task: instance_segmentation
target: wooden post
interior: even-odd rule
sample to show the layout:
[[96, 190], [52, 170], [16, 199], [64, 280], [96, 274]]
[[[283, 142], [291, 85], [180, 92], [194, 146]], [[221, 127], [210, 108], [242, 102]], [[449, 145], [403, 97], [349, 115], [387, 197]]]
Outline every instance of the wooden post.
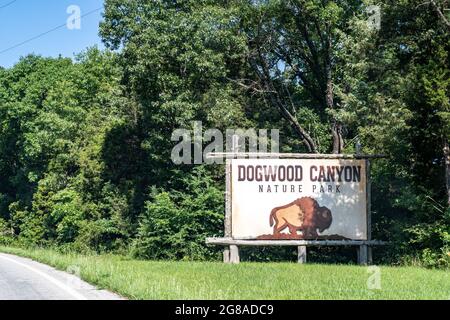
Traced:
[[240, 263], [239, 249], [237, 245], [231, 245], [230, 248], [230, 259], [229, 263], [238, 264]]
[[226, 263], [230, 263], [230, 250], [228, 246], [227, 245], [224, 249], [223, 254], [223, 262]]
[[307, 262], [307, 247], [305, 246], [298, 246], [298, 255], [297, 259], [298, 263], [303, 264]]
[[[366, 198], [367, 204], [367, 240], [370, 241], [372, 240], [372, 223], [371, 202], [371, 175], [370, 177], [371, 171], [371, 164], [369, 159], [366, 159], [366, 184], [367, 190], [366, 194], [367, 194]], [[365, 263], [371, 264], [373, 263], [372, 248], [373, 247], [369, 246], [367, 248], [367, 262]]]
[[368, 263], [368, 246], [366, 245], [362, 245], [359, 247], [358, 256], [358, 263], [361, 265], [367, 265]]
[[[225, 215], [224, 222], [225, 232], [225, 237], [230, 238], [232, 237], [232, 187], [231, 183], [232, 179], [232, 167], [230, 159], [226, 159], [226, 180], [225, 203]], [[232, 256], [233, 252], [232, 246], [228, 246], [230, 247], [225, 247], [223, 255], [225, 263], [235, 263]], [[235, 135], [232, 138], [232, 152], [235, 153], [239, 150], [239, 137]], [[235, 254], [236, 252], [239, 260], [239, 253], [236, 246]]]
[[[226, 179], [225, 202], [225, 206], [224, 229], [224, 234], [226, 238], [231, 238], [231, 160], [226, 159]], [[229, 247], [225, 247], [223, 254], [224, 258], [224, 263], [230, 263], [230, 251]]]

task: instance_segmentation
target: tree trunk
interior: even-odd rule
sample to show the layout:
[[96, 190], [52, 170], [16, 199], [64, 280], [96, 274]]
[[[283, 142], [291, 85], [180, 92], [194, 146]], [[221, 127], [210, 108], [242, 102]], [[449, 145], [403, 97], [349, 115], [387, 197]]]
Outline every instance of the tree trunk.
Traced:
[[344, 141], [342, 135], [342, 125], [340, 124], [336, 121], [334, 121], [332, 127], [333, 144], [333, 148], [332, 153], [335, 154], [341, 154], [344, 146]]
[[262, 71], [258, 71], [258, 63], [251, 63], [254, 69], [258, 75], [263, 84], [264, 91], [269, 93], [268, 95], [270, 100], [273, 105], [278, 107], [281, 112], [282, 116], [293, 126], [293, 128], [307, 148], [309, 153], [318, 153], [317, 146], [313, 139], [310, 135], [300, 124], [295, 116], [290, 112], [288, 108], [284, 103], [271, 79], [270, 72], [268, 67], [261, 53], [260, 48], [258, 48], [258, 58]]
[[[332, 154], [341, 154], [344, 146], [344, 143], [342, 135], [342, 126], [337, 120], [333, 119], [331, 128], [333, 141], [333, 145]], [[327, 107], [334, 110], [334, 94], [333, 83], [331, 77], [331, 70], [327, 70], [327, 80], [326, 99]]]
[[275, 98], [274, 95], [271, 95], [270, 98], [273, 104], [278, 106], [280, 110], [282, 115], [286, 120], [290, 122], [293, 128], [307, 148], [310, 153], [318, 153], [318, 150], [316, 144], [312, 138], [306, 130], [301, 126], [296, 118], [289, 111], [284, 105], [280, 98], [278, 97]]
[[450, 149], [448, 141], [446, 141], [444, 145], [444, 150], [443, 148], [444, 154], [445, 171], [445, 175], [447, 194], [447, 199], [449, 207], [450, 205]]

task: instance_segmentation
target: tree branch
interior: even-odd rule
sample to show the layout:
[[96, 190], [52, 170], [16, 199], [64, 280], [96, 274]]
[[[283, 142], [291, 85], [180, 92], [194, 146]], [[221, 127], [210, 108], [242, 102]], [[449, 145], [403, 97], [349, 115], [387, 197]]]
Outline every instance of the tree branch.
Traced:
[[280, 96], [278, 91], [275, 87], [270, 76], [270, 72], [265, 60], [264, 59], [261, 52], [258, 46], [258, 58], [262, 71], [259, 71], [258, 66], [253, 63], [253, 68], [262, 82], [264, 83], [267, 92], [275, 92], [275, 94], [269, 94], [269, 98], [272, 104], [278, 107], [281, 112], [282, 116], [292, 125], [294, 130], [300, 137], [308, 149], [308, 151], [314, 153], [318, 153], [317, 147], [314, 141], [308, 133], [300, 124], [296, 118], [292, 114], [284, 104]]
[[442, 21], [447, 27], [450, 31], [450, 22], [445, 15], [444, 15], [442, 11], [438, 5], [434, 0], [431, 0], [430, 2]]

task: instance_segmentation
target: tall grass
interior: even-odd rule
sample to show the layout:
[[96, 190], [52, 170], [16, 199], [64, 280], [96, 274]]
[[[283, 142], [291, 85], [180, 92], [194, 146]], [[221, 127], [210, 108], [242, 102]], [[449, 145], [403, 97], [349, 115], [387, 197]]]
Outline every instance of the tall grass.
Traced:
[[450, 272], [442, 270], [431, 270], [415, 267], [388, 267], [372, 268], [344, 265], [324, 265], [312, 264], [300, 265], [293, 263], [243, 263], [239, 265], [226, 265], [221, 263], [201, 262], [138, 261], [127, 257], [115, 255], [83, 255], [67, 253], [63, 254], [55, 251], [43, 249], [23, 249], [0, 247], [0, 251], [27, 257], [53, 266], [61, 270], [65, 270], [74, 266], [79, 267], [83, 279], [100, 287], [111, 290], [131, 299], [251, 299], [262, 300], [269, 299], [450, 299]]

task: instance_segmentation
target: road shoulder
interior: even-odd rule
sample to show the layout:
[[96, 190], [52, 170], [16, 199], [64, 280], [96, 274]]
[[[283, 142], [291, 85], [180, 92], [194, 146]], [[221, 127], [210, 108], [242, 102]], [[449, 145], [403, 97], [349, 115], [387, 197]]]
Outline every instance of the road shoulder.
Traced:
[[66, 272], [58, 270], [52, 267], [30, 259], [0, 252], [0, 264], [2, 261], [12, 264], [18, 268], [24, 269], [33, 275], [43, 279], [53, 286], [54, 286], [65, 292], [70, 299], [79, 300], [122, 300], [125, 299], [116, 294], [106, 290], [100, 289], [80, 279], [80, 269], [77, 265], [69, 266], [66, 271]]

